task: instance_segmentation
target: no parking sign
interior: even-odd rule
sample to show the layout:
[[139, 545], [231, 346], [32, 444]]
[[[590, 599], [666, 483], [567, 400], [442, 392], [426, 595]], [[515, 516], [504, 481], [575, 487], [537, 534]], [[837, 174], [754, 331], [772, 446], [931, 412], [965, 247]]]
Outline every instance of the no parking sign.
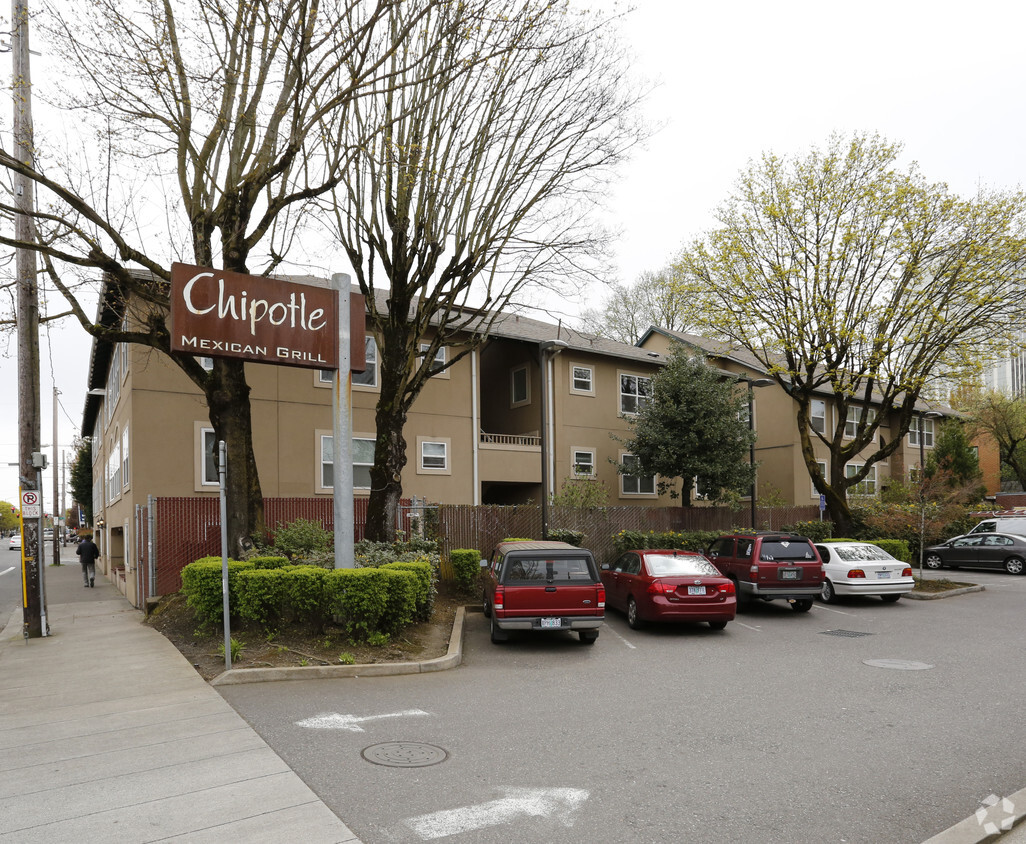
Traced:
[[41, 495], [36, 491], [23, 491], [21, 494], [21, 503], [22, 519], [36, 519], [41, 518]]

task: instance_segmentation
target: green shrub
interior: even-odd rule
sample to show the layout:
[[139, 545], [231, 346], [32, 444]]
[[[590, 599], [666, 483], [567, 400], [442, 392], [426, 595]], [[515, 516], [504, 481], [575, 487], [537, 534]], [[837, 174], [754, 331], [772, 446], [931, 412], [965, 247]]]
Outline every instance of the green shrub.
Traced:
[[414, 561], [399, 561], [384, 564], [381, 568], [411, 572], [416, 576], [417, 580], [414, 597], [415, 607], [415, 619], [421, 621], [427, 621], [431, 616], [437, 591], [436, 587], [438, 567], [428, 560], [416, 560]]
[[[221, 557], [206, 557], [187, 565], [182, 571], [182, 582], [188, 605], [194, 610], [201, 624], [210, 625], [221, 623], [223, 618], [222, 561]], [[228, 573], [230, 611], [234, 611], [238, 603], [237, 576], [238, 572], [252, 569], [252, 564], [247, 561], [228, 560]]]
[[256, 569], [279, 569], [291, 565], [290, 560], [284, 556], [254, 556], [247, 559]]
[[338, 569], [331, 572], [325, 580], [327, 603], [330, 612], [350, 636], [365, 638], [372, 633], [381, 631], [392, 633], [413, 620], [416, 614], [416, 599], [419, 581], [416, 573], [409, 570], [379, 567], [352, 569]]
[[258, 624], [266, 630], [276, 626], [287, 614], [287, 595], [285, 585], [284, 570], [279, 568], [269, 569], [254, 568], [236, 573], [237, 602], [231, 607], [233, 614], [242, 620]]
[[291, 560], [306, 558], [315, 552], [323, 552], [332, 547], [333, 537], [320, 523], [304, 519], [298, 519], [287, 525], [279, 524], [273, 538], [273, 547], [279, 554], [283, 554]]
[[312, 623], [323, 626], [329, 616], [326, 593], [326, 581], [330, 574], [329, 570], [315, 565], [288, 566], [284, 571], [285, 591], [289, 608], [295, 621], [302, 623]]
[[582, 547], [584, 541], [585, 535], [582, 531], [566, 528], [549, 528], [548, 533], [549, 539], [553, 541], [561, 541], [577, 547]]
[[449, 561], [452, 567], [457, 588], [463, 594], [470, 594], [477, 585], [481, 570], [480, 563], [482, 556], [477, 549], [455, 549], [450, 552]]
[[825, 520], [821, 521], [817, 520], [812, 520], [808, 521], [801, 521], [782, 527], [782, 532], [788, 532], [797, 534], [808, 538], [814, 542], [823, 542], [829, 540], [831, 536], [833, 528], [833, 521]]
[[617, 556], [629, 550], [656, 549], [663, 548], [703, 552], [708, 545], [722, 534], [718, 531], [683, 531], [679, 532], [669, 531], [664, 532], [629, 530], [623, 530], [613, 536]]

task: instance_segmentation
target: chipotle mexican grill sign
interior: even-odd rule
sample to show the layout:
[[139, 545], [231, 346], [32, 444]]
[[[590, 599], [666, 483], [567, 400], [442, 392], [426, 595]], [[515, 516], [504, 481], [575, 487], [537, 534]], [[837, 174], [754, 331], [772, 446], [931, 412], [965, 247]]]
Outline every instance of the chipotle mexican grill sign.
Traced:
[[209, 357], [230, 357], [275, 364], [335, 370], [338, 363], [338, 311], [336, 290], [262, 277], [175, 263], [171, 267], [171, 350]]

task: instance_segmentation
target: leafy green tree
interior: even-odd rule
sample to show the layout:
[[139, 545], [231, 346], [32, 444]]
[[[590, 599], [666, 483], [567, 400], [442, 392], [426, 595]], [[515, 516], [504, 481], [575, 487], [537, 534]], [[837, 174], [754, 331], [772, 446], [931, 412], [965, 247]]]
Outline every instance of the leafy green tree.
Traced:
[[92, 449], [92, 437], [86, 437], [77, 441], [74, 446], [75, 450], [70, 473], [70, 483], [74, 499], [82, 509], [85, 524], [91, 524], [93, 520]]
[[985, 490], [980, 482], [982, 477], [977, 455], [971, 447], [962, 422], [955, 420], [949, 420], [942, 425], [933, 450], [927, 460], [925, 471], [928, 477], [942, 470], [948, 479], [949, 486], [976, 490], [981, 498]]
[[[705, 329], [751, 353], [795, 401], [802, 454], [815, 488], [824, 495], [833, 521], [842, 535], [852, 523], [847, 494], [901, 447], [924, 389], [935, 377], [953, 378], [987, 360], [990, 344], [1021, 315], [1026, 199], [1022, 193], [982, 193], [968, 201], [952, 195], [944, 184], [928, 184], [914, 166], [898, 168], [899, 147], [876, 136], [856, 135], [850, 138], [832, 137], [825, 149], [786, 160], [767, 153], [741, 173], [735, 192], [718, 211], [718, 227], [683, 253], [679, 263], [685, 291], [699, 304]], [[825, 391], [833, 398], [834, 425], [813, 427], [811, 404]], [[829, 450], [828, 472], [821, 472], [813, 445], [818, 441]], [[846, 430], [850, 408], [856, 408], [854, 437]], [[856, 473], [845, 475], [849, 462], [862, 464]]]
[[991, 438], [997, 443], [1002, 466], [1012, 472], [1022, 489], [1026, 490], [1026, 397], [1020, 396], [1012, 398], [996, 392], [986, 392], [969, 401], [968, 409], [970, 430], [977, 435], [983, 435]]
[[5, 532], [15, 530], [19, 525], [18, 508], [9, 502], [5, 501], [0, 501], [0, 531]]
[[[681, 497], [685, 506], [690, 506], [693, 482], [700, 494], [718, 500], [728, 499], [731, 494], [748, 494], [754, 479], [753, 469], [748, 460], [754, 436], [748, 425], [747, 393], [737, 390], [737, 382], [710, 367], [699, 357], [691, 357], [684, 348], [676, 348], [665, 367], [653, 377], [651, 398], [630, 422], [630, 435], [623, 441], [625, 449], [635, 458], [628, 464], [618, 464], [620, 474], [659, 474], [660, 489]], [[675, 488], [676, 479], [682, 481], [679, 493]]]

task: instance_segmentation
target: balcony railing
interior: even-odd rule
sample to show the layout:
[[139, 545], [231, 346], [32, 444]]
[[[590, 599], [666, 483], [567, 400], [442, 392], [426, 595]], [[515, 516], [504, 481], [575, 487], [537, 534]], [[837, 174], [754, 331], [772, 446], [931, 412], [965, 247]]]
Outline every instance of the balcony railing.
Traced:
[[512, 434], [501, 434], [480, 432], [480, 443], [485, 444], [505, 446], [517, 446], [540, 447], [540, 436], [531, 434], [524, 435]]

